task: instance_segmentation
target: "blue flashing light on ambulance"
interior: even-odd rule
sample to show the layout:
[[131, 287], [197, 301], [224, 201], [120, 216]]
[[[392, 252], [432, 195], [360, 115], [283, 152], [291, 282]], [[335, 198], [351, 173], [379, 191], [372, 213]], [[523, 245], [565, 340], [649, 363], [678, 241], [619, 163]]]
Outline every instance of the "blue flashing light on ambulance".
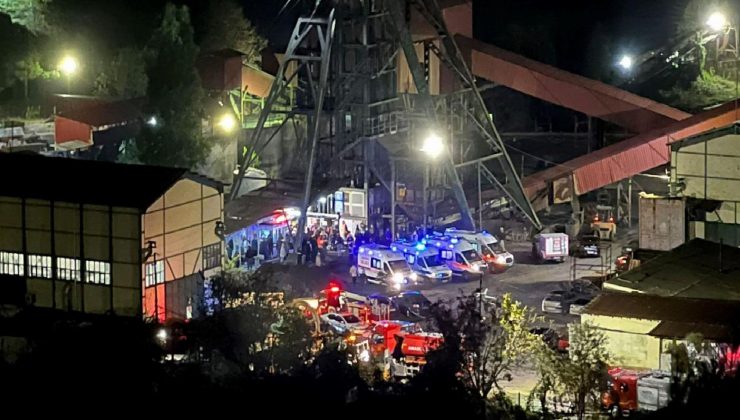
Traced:
[[454, 228], [449, 228], [445, 230], [445, 234], [450, 236], [459, 238], [468, 241], [477, 251], [481, 253], [484, 260], [492, 270], [504, 271], [514, 265], [514, 258], [512, 254], [506, 251], [496, 237], [485, 231], [478, 232], [467, 230], [458, 230]]
[[404, 257], [396, 252], [385, 246], [374, 244], [366, 244], [359, 247], [357, 258], [357, 262], [358, 274], [371, 283], [386, 285], [390, 290], [400, 290], [408, 288], [411, 285], [418, 284], [421, 279], [411, 268]]
[[447, 265], [452, 271], [453, 275], [459, 276], [465, 279], [473, 278], [486, 272], [487, 266], [481, 255], [469, 242], [453, 237], [438, 235], [428, 236], [421, 241], [428, 247], [436, 249], [440, 258], [445, 261]]
[[452, 277], [452, 272], [440, 255], [437, 249], [428, 247], [423, 243], [419, 242], [397, 241], [391, 244], [391, 250], [404, 256], [404, 257], [416, 274], [431, 281], [444, 283], [450, 281]]

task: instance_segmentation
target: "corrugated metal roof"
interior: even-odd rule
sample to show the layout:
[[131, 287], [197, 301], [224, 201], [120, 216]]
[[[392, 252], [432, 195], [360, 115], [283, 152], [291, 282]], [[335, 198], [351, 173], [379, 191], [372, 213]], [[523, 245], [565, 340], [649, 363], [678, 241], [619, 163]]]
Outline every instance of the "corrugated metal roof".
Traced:
[[59, 115], [67, 119], [88, 124], [94, 128], [109, 125], [128, 123], [141, 117], [141, 107], [144, 102], [144, 98], [137, 98], [133, 99], [103, 103], [92, 103], [86, 106], [79, 106]]
[[[606, 282], [605, 288], [614, 287], [620, 289], [661, 296], [675, 296], [691, 298], [704, 298], [740, 301], [740, 249], [700, 239], [694, 239], [670, 251], [663, 253], [643, 263], [639, 266]], [[719, 250], [722, 245], [722, 271], [720, 272]]]
[[474, 75], [551, 103], [611, 122], [637, 133], [641, 133], [688, 118], [691, 114], [597, 81], [590, 79], [538, 62], [483, 42], [460, 35], [454, 36], [463, 51], [470, 54], [471, 68]]
[[715, 128], [723, 127], [735, 121], [734, 101], [675, 123], [669, 126], [651, 131], [609, 146], [524, 178], [523, 183], [528, 196], [533, 197], [539, 191], [547, 188], [549, 182], [573, 174], [575, 178], [575, 188], [578, 195], [586, 193], [656, 167], [668, 163], [670, 159], [669, 143], [696, 135]]
[[740, 302], [710, 299], [697, 299], [674, 297], [666, 297], [632, 293], [605, 293], [593, 300], [584, 310], [585, 314], [625, 318], [649, 320], [724, 325], [740, 325]]
[[79, 159], [51, 157], [22, 153], [0, 153], [0, 178], [9, 182], [0, 182], [0, 196], [23, 198], [33, 198], [75, 203], [107, 205], [134, 208], [144, 211], [177, 181], [187, 173], [185, 169], [138, 165], [131, 165]]
[[740, 337], [737, 325], [723, 325], [687, 322], [663, 321], [647, 334], [657, 337], [676, 339], [684, 338], [690, 334], [701, 334], [704, 339], [726, 343], [736, 343]]

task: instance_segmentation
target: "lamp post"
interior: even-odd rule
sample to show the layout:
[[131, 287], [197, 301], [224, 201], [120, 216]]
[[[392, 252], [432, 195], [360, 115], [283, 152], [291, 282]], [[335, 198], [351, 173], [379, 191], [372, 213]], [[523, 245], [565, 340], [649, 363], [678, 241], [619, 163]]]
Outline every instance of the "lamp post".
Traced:
[[[432, 161], [437, 159], [445, 150], [445, 145], [441, 137], [432, 131], [428, 133], [426, 137], [423, 140], [420, 150], [429, 157]], [[424, 219], [422, 223], [424, 228], [424, 234], [426, 234], [427, 228], [427, 213], [429, 186], [429, 164], [425, 162], [424, 167], [423, 204], [424, 208], [423, 215]]]
[[76, 58], [70, 55], [65, 55], [62, 59], [59, 64], [59, 70], [65, 75], [67, 84], [67, 94], [71, 93], [71, 77], [78, 71], [79, 67], [78, 62]]
[[[722, 11], [715, 11], [710, 14], [705, 23], [708, 28], [713, 32], [719, 33], [724, 32], [728, 32], [733, 28], [732, 23]], [[739, 67], [740, 55], [738, 51], [737, 36], [736, 38], [734, 54], [735, 86], [735, 98], [734, 100], [735, 118], [738, 119], [738, 96], [740, 96]], [[719, 50], [719, 42], [717, 47]], [[715, 64], [719, 67], [719, 63]]]

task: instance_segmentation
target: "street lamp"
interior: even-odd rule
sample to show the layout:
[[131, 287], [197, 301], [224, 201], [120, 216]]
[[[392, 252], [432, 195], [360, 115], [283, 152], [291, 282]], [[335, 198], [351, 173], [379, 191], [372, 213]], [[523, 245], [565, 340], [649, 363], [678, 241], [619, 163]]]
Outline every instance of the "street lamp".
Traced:
[[426, 154], [433, 159], [438, 157], [442, 153], [444, 149], [444, 144], [441, 138], [436, 133], [432, 132], [427, 135], [428, 136], [424, 139], [422, 147], [420, 150]]
[[706, 22], [707, 26], [714, 31], [719, 31], [723, 30], [728, 26], [728, 22], [726, 17], [722, 12], [716, 11], [709, 16]]
[[235, 117], [230, 113], [226, 113], [219, 117], [216, 125], [222, 130], [226, 133], [230, 133], [236, 128], [237, 122]]
[[79, 66], [78, 62], [76, 58], [70, 55], [65, 55], [62, 59], [59, 64], [59, 70], [66, 76], [67, 82], [67, 93], [70, 94], [71, 79], [72, 75], [78, 71]]
[[632, 67], [634, 63], [632, 56], [624, 54], [621, 58], [618, 64], [623, 70], [627, 71], [631, 70]]

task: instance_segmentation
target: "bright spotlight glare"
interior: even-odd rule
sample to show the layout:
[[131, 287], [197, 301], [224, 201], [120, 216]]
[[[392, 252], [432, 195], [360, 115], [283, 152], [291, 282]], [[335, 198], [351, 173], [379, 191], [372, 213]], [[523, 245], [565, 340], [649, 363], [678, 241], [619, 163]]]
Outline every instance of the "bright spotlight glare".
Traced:
[[60, 71], [69, 76], [69, 75], [73, 74], [77, 71], [78, 67], [78, 62], [74, 57], [70, 56], [65, 56], [60, 63], [59, 66]]
[[227, 133], [233, 131], [236, 126], [236, 119], [230, 112], [221, 116], [218, 121], [217, 124], [221, 129]]
[[619, 66], [626, 70], [630, 70], [632, 68], [633, 64], [633, 59], [632, 57], [628, 55], [624, 55], [620, 60], [618, 64], [619, 64]]
[[706, 22], [707, 26], [714, 31], [719, 31], [725, 29], [727, 26], [727, 18], [723, 13], [719, 12], [713, 12], [709, 17]]
[[440, 137], [434, 133], [430, 133], [424, 140], [421, 150], [431, 157], [434, 158], [438, 157], [442, 152], [444, 148], [444, 145]]

